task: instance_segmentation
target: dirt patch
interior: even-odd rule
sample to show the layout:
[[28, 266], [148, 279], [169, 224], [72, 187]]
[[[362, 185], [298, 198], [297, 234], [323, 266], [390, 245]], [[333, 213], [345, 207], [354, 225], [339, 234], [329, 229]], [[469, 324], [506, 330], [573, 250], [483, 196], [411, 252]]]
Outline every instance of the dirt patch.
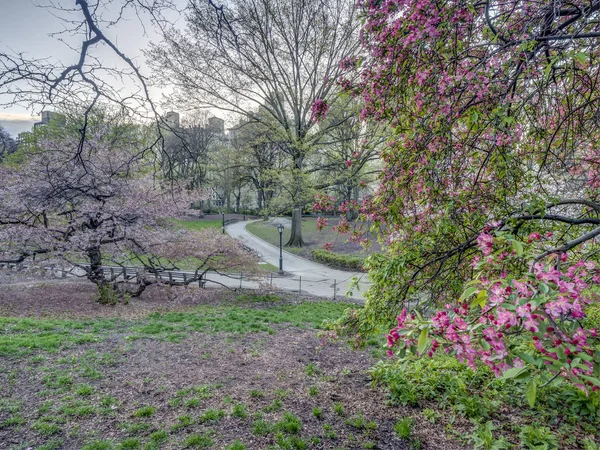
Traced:
[[[226, 448], [238, 439], [247, 449], [292, 448], [336, 449], [347, 448], [410, 449], [418, 442], [423, 449], [461, 449], [460, 444], [446, 438], [443, 426], [419, 420], [419, 410], [388, 405], [385, 392], [371, 387], [368, 370], [377, 360], [367, 351], [353, 351], [340, 343], [319, 347], [316, 330], [296, 328], [283, 323], [274, 327], [275, 331], [244, 334], [191, 332], [177, 344], [158, 337], [132, 339], [133, 331], [123, 327], [104, 332], [102, 341], [67, 346], [54, 353], [33, 351], [29, 356], [0, 356], [0, 449], [34, 448], [46, 443], [46, 448], [75, 449], [141, 448], [154, 449], [204, 448], [200, 442], [211, 443], [208, 448]], [[176, 304], [158, 291], [128, 304], [109, 307], [93, 304], [93, 287], [82, 282], [25, 286], [0, 286], [0, 307], [10, 315], [137, 318], [154, 311], [184, 311], [200, 304], [229, 305], [232, 300], [228, 293], [206, 290], [192, 300], [184, 296]], [[404, 417], [415, 417], [412, 440], [399, 439], [394, 432], [394, 424]], [[247, 305], [251, 308], [269, 308], [264, 305]]]
[[[126, 347], [119, 338], [101, 344], [79, 348], [74, 352], [62, 352], [44, 365], [49, 369], [74, 373], [73, 365], [56, 363], [61, 360], [78, 360], [89, 351], [118, 355], [118, 362], [103, 371], [102, 379], [91, 381], [77, 377], [72, 385], [86, 382], [94, 388], [94, 395], [85, 398], [95, 405], [108, 395], [118, 399], [118, 405], [113, 414], [93, 414], [83, 417], [72, 417], [56, 435], [63, 440], [62, 449], [80, 448], [94, 436], [103, 440], [122, 441], [132, 436], [122, 424], [150, 424], [149, 428], [135, 434], [143, 441], [158, 430], [166, 430], [170, 439], [159, 448], [176, 449], [193, 433], [210, 434], [215, 443], [213, 448], [222, 448], [238, 439], [252, 449], [265, 449], [277, 441], [273, 432], [263, 436], [253, 434], [253, 415], [260, 415], [267, 424], [278, 423], [284, 412], [293, 414], [301, 420], [301, 437], [307, 442], [316, 437], [320, 443], [310, 448], [363, 448], [371, 443], [380, 449], [410, 449], [410, 444], [395, 437], [392, 427], [399, 418], [415, 415], [415, 410], [387, 406], [384, 392], [369, 388], [369, 378], [365, 370], [375, 362], [365, 352], [353, 352], [339, 345], [328, 346], [316, 353], [317, 342], [314, 332], [292, 328], [281, 328], [276, 335], [252, 335], [228, 344], [226, 335], [195, 334], [179, 344], [149, 340], [139, 340]], [[28, 426], [40, 421], [40, 411], [48, 397], [54, 399], [54, 410], [71, 401], [73, 389], [55, 396], [38, 396], [48, 388], [41, 382], [44, 371], [31, 372], [27, 361], [6, 361], [5, 369], [13, 376], [12, 381], [3, 376], [3, 384], [10, 387], [2, 393], [4, 398], [23, 401], [25, 405], [21, 413], [28, 423], [16, 432], [10, 428], [0, 429], [0, 440], [10, 447], [28, 443], [40, 444], [47, 441]], [[432, 433], [427, 424], [417, 424], [414, 435], [423, 443], [422, 448], [457, 449], [462, 447], [445, 439], [439, 430]], [[193, 393], [183, 396], [179, 405], [172, 404], [178, 393], [195, 386], [217, 386], [196, 405]], [[225, 413], [218, 423], [199, 423], [203, 413], [211, 409]], [[241, 418], [232, 415], [233, 404], [246, 404], [249, 417]], [[194, 423], [183, 430], [173, 431], [181, 416], [191, 416]], [[155, 408], [153, 415], [145, 420], [136, 417], [136, 412], [146, 405]], [[359, 417], [373, 424], [371, 429], [348, 425], [347, 421]], [[335, 437], [324, 437], [324, 424], [330, 425]], [[323, 410], [319, 418], [313, 416], [314, 407]], [[306, 367], [315, 366], [315, 374], [307, 375]], [[342, 405], [343, 412], [337, 413], [334, 405]], [[311, 396], [311, 388], [316, 388], [318, 393]]]
[[[184, 287], [178, 286], [171, 287], [159, 285], [149, 286], [139, 298], [131, 298], [125, 303], [109, 306], [102, 305], [95, 301], [97, 297], [97, 287], [86, 280], [73, 278], [59, 279], [54, 278], [42, 279], [33, 274], [4, 271], [0, 270], [0, 315], [16, 317], [94, 318], [98, 317], [132, 319], [144, 318], [152, 312], [183, 311], [201, 305], [217, 306], [222, 305], [240, 305], [235, 299], [242, 294], [256, 294], [258, 291], [234, 290], [212, 287], [205, 289], [200, 289], [195, 286]], [[287, 292], [275, 292], [281, 301], [266, 306], [321, 301], [318, 297], [303, 294], [299, 295]], [[253, 307], [262, 307], [259, 303]]]

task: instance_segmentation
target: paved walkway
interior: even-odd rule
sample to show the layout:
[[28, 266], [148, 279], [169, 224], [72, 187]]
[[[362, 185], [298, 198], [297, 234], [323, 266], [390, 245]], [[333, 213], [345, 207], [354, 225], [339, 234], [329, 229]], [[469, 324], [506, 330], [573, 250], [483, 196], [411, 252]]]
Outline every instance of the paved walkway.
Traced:
[[[289, 275], [284, 277], [274, 276], [272, 283], [276, 286], [288, 290], [298, 290], [300, 283], [303, 292], [326, 297], [334, 297], [334, 286], [336, 290], [336, 296], [345, 296], [351, 282], [354, 277], [360, 278], [360, 291], [355, 289], [352, 293], [352, 298], [364, 299], [364, 291], [368, 288], [367, 274], [358, 272], [350, 272], [334, 269], [298, 256], [283, 250], [283, 269]], [[258, 252], [262, 260], [277, 267], [279, 266], [279, 248], [253, 235], [246, 230], [246, 226], [250, 221], [233, 223], [225, 228], [232, 237], [239, 239], [247, 246]]]

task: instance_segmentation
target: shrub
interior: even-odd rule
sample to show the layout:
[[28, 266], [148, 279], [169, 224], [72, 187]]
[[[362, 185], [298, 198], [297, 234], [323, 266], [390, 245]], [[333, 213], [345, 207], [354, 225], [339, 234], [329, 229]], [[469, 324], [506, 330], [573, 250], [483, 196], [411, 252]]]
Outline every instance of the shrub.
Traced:
[[592, 304], [585, 310], [586, 316], [583, 322], [586, 329], [595, 328], [600, 329], [600, 301]]
[[364, 259], [360, 257], [340, 254], [338, 254], [321, 249], [316, 249], [311, 252], [314, 260], [329, 266], [339, 268], [359, 271], [363, 270]]

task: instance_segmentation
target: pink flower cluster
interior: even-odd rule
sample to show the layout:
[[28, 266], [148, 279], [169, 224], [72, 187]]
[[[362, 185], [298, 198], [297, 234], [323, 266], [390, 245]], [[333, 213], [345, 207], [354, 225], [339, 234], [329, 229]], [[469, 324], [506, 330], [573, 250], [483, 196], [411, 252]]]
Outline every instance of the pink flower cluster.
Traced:
[[328, 242], [324, 244], [323, 243], [323, 248], [328, 251], [330, 251], [332, 250], [334, 245], [333, 242]]
[[[478, 246], [485, 258], [476, 264], [477, 268], [483, 270], [488, 278], [482, 278], [474, 284], [475, 288], [462, 300], [432, 314], [428, 321], [428, 334], [431, 339], [427, 353], [431, 357], [439, 347], [474, 369], [479, 361], [491, 368], [498, 376], [512, 367], [523, 367], [524, 363], [513, 350], [515, 342], [512, 336], [519, 335], [530, 340], [533, 352], [531, 356], [542, 360], [550, 373], [562, 376], [581, 388], [596, 390], [600, 389], [591, 379], [596, 356], [591, 340], [598, 339], [598, 329], [583, 329], [578, 322], [584, 317], [584, 307], [592, 301], [588, 282], [600, 283], [600, 269], [594, 262], [581, 260], [560, 270], [555, 266], [556, 257], [545, 263], [539, 262], [533, 265], [531, 273], [519, 279], [513, 278], [503, 272], [503, 262], [516, 254], [502, 251], [492, 254], [495, 239], [490, 233], [482, 233], [478, 240]], [[399, 345], [406, 348], [414, 346], [414, 335], [424, 325], [404, 310], [398, 317], [398, 326], [391, 330], [387, 337], [389, 356], [393, 355], [392, 347]], [[559, 259], [566, 263], [570, 256], [563, 252]], [[535, 233], [529, 239], [541, 239], [541, 234]]]
[[312, 207], [313, 211], [318, 212], [328, 212], [334, 210], [335, 200], [333, 196], [322, 193], [317, 193], [315, 196], [315, 202]]
[[324, 119], [327, 112], [330, 106], [322, 99], [316, 99], [311, 108], [311, 120], [316, 123], [320, 122]]
[[320, 231], [328, 225], [328, 221], [327, 219], [322, 217], [318, 217], [316, 220], [316, 229]]

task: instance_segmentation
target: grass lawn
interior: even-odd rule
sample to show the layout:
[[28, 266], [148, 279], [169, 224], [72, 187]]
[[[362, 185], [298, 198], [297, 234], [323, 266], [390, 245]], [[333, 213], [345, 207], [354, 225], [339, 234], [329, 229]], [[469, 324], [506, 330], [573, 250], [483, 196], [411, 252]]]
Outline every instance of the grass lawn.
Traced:
[[[410, 448], [408, 441], [396, 437], [393, 430], [396, 417], [405, 413], [385, 406], [384, 392], [371, 390], [365, 383], [365, 371], [376, 361], [369, 352], [356, 353], [342, 345], [330, 345], [317, 352], [319, 341], [316, 334], [323, 320], [336, 318], [350, 305], [271, 295], [262, 296], [196, 289], [194, 295], [175, 302], [165, 289], [149, 293], [149, 297], [110, 308], [93, 305], [93, 290], [85, 283], [58, 283], [32, 287], [23, 293], [22, 286], [0, 288], [0, 401], [0, 441], [2, 449], [179, 449], [190, 448], [235, 449]], [[27, 317], [32, 312], [46, 317]]]
[[[306, 246], [300, 249], [288, 247], [284, 247], [286, 251], [311, 259], [311, 251], [317, 249], [322, 249], [324, 244], [328, 242], [334, 242], [333, 252], [347, 255], [351, 255], [363, 257], [367, 256], [359, 244], [347, 242], [348, 236], [339, 234], [333, 231], [331, 226], [337, 224], [337, 219], [330, 219], [329, 224], [331, 225], [320, 231], [316, 229], [316, 218], [305, 218], [302, 222], [302, 230], [303, 236]], [[275, 224], [271, 222], [256, 221], [246, 226], [246, 228], [249, 232], [262, 239], [274, 245], [279, 246], [279, 234]], [[283, 242], [284, 246], [289, 239], [291, 231], [289, 227], [285, 227], [283, 233]], [[375, 242], [371, 250], [375, 251], [381, 249]]]
[[193, 231], [197, 231], [210, 228], [221, 229], [222, 227], [222, 220], [214, 220], [192, 219], [185, 220], [179, 219], [173, 219], [176, 223], [185, 228]]
[[[187, 220], [177, 219], [171, 219], [177, 224], [191, 231], [200, 231], [206, 229], [216, 229], [221, 230], [222, 226], [222, 220], [191, 219]], [[187, 258], [177, 262], [177, 268], [184, 270], [194, 270], [201, 265], [201, 261], [195, 258]], [[258, 264], [258, 270], [266, 273], [278, 271], [278, 268], [270, 264]], [[170, 265], [165, 261], [165, 267]], [[134, 263], [133, 265], [138, 265]]]
[[598, 435], [597, 397], [578, 394], [578, 390], [549, 388], [538, 392], [540, 400], [534, 411], [527, 408], [521, 391], [483, 371], [473, 372], [450, 358], [423, 359], [402, 369], [385, 357], [384, 338], [372, 337], [363, 350], [353, 350], [342, 343], [323, 344], [317, 335], [323, 320], [338, 318], [346, 308], [358, 306], [296, 296], [212, 290], [149, 287], [143, 298], [110, 307], [95, 304], [93, 285], [75, 282], [31, 283], [5, 281], [0, 288], [0, 449], [81, 449], [85, 450], [164, 449], [387, 449], [391, 450], [488, 448], [501, 450], [510, 448], [595, 449], [589, 440]]

